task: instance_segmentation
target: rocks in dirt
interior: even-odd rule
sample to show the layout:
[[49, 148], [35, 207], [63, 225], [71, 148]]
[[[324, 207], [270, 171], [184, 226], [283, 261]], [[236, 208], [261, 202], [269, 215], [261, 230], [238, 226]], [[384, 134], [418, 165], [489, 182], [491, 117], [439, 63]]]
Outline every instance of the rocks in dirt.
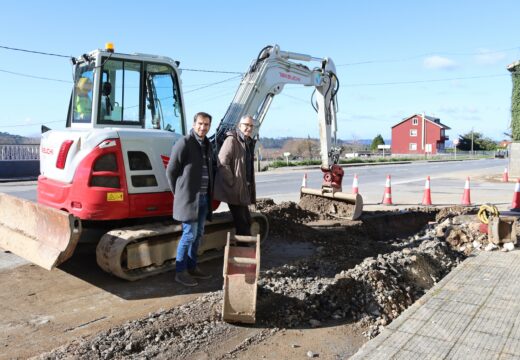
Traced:
[[[300, 328], [319, 327], [330, 322], [354, 320], [366, 327], [366, 336], [373, 337], [459, 263], [464, 256], [457, 251], [461, 246], [471, 247], [473, 233], [460, 225], [446, 212], [440, 223], [427, 225], [418, 233], [408, 236], [409, 231], [417, 232], [420, 222], [426, 225], [435, 214], [430, 212], [411, 212], [404, 215], [407, 220], [399, 223], [399, 217], [390, 217], [386, 214], [378, 221], [376, 216], [366, 220], [366, 225], [357, 223], [324, 230], [309, 227], [304, 223], [317, 220], [321, 215], [301, 208], [297, 204], [288, 202], [277, 205], [271, 200], [258, 201], [257, 209], [267, 216], [271, 224], [270, 241], [289, 238], [311, 241], [318, 246], [313, 255], [275, 268], [263, 269], [258, 282], [256, 323], [263, 329], [219, 358], [235, 358], [239, 353], [271, 336], [282, 328]], [[176, 308], [158, 311], [145, 318], [132, 321], [95, 335], [88, 339], [81, 339], [40, 357], [40, 359], [120, 359], [185, 358], [233, 335], [238, 327], [220, 321], [222, 290], [202, 296], [191, 302]], [[384, 228], [400, 229], [404, 231], [393, 238], [384, 237]], [[307, 357], [316, 357], [320, 355], [308, 350]]]
[[270, 237], [286, 238], [288, 240], [297, 240], [302, 241], [309, 240], [317, 236], [316, 230], [304, 225], [304, 223], [313, 221], [319, 219], [319, 215], [310, 211], [303, 209], [294, 202], [283, 202], [277, 206], [272, 199], [258, 199], [256, 206], [256, 210], [262, 213], [268, 218], [270, 230]]

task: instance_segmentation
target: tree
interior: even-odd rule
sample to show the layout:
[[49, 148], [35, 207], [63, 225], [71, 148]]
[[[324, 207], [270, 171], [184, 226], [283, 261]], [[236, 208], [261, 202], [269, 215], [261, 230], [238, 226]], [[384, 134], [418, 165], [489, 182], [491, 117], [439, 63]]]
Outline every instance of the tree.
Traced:
[[473, 151], [489, 151], [496, 150], [497, 146], [496, 142], [489, 138], [483, 137], [482, 133], [471, 131], [459, 137], [459, 142], [457, 146], [457, 149], [465, 151], [471, 151], [472, 149], [471, 145], [473, 140]]
[[511, 123], [512, 141], [520, 141], [520, 68], [519, 63], [509, 68], [510, 73], [511, 71], [513, 85], [511, 101]]
[[370, 148], [372, 151], [377, 150], [378, 150], [378, 145], [383, 145], [385, 144], [384, 140], [381, 135], [382, 134], [378, 134], [373, 140]]

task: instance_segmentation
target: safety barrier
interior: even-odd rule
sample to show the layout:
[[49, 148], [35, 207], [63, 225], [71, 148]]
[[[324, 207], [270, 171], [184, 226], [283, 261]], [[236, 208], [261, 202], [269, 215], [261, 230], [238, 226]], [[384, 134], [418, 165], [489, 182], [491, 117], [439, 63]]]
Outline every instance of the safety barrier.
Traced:
[[28, 144], [26, 145], [0, 145], [0, 161], [4, 160], [39, 160], [39, 145], [35, 144]]

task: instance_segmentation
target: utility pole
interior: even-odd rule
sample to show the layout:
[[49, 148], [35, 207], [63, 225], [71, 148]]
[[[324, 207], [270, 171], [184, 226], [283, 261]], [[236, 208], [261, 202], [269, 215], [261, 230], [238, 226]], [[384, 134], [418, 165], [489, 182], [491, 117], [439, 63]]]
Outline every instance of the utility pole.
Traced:
[[472, 126], [471, 135], [471, 155], [473, 158], [474, 154], [474, 130]]

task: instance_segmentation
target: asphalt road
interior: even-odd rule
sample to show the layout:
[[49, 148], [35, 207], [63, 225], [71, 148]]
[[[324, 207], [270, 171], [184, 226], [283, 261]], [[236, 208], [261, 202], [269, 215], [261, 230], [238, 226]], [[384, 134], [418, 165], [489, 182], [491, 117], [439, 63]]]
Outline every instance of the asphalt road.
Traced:
[[[507, 159], [486, 159], [482, 160], [439, 162], [416, 162], [404, 164], [397, 164], [350, 166], [344, 167], [345, 173], [342, 189], [346, 192], [350, 192], [354, 173], [358, 174], [359, 189], [364, 198], [366, 204], [378, 203], [383, 193], [387, 175], [391, 175], [393, 189], [397, 187], [407, 191], [423, 188], [426, 176], [431, 176], [432, 194], [435, 188], [450, 187], [463, 189], [466, 176], [476, 180], [486, 174], [500, 176], [507, 165]], [[303, 174], [307, 174], [307, 187], [320, 188], [322, 180], [322, 173], [317, 167], [301, 168], [283, 168], [272, 171], [259, 173], [256, 175], [257, 197], [269, 197], [279, 201], [297, 201], [299, 197], [299, 190], [302, 183]], [[31, 200], [36, 201], [36, 181], [16, 182], [0, 183], [0, 192], [8, 193], [12, 195]]]
[[[392, 192], [395, 204], [416, 204], [421, 202], [426, 177], [430, 175], [432, 198], [434, 202], [436, 192], [443, 200], [442, 204], [458, 204], [464, 189], [465, 180], [469, 175], [472, 188], [488, 188], [496, 190], [504, 190], [507, 194], [507, 201], [510, 201], [514, 185], [489, 181], [483, 177], [495, 176], [499, 180], [507, 164], [507, 159], [486, 159], [482, 160], [439, 162], [418, 162], [403, 164], [396, 164], [353, 166], [344, 167], [343, 192], [350, 192], [354, 175], [358, 174], [359, 191], [363, 196], [365, 205], [376, 205], [381, 201], [384, 190], [387, 175], [391, 175]], [[307, 187], [321, 188], [322, 174], [320, 170], [316, 168], [298, 169], [282, 169], [258, 174], [256, 180], [258, 197], [270, 197], [277, 201], [297, 201], [299, 197], [299, 190], [302, 183], [303, 174], [307, 173]], [[494, 202], [494, 200], [481, 195], [482, 202]]]

